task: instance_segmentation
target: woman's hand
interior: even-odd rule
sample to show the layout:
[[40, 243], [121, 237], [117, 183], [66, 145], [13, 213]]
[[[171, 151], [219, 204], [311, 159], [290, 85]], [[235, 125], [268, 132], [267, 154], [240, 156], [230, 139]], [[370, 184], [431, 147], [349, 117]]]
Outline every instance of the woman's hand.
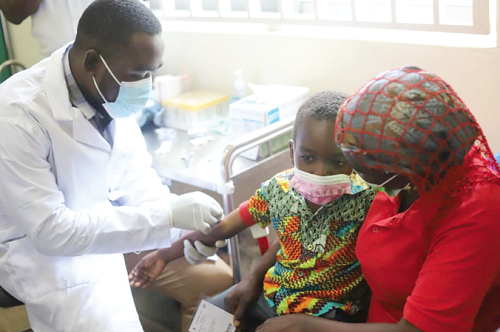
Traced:
[[135, 287], [140, 287], [145, 288], [149, 286], [160, 274], [166, 266], [167, 262], [161, 258], [158, 254], [158, 250], [153, 252], [141, 258], [141, 259], [132, 270], [129, 274], [130, 286]]
[[236, 286], [225, 298], [225, 304], [228, 311], [234, 315], [234, 325], [238, 328], [241, 324], [241, 320], [243, 319], [245, 311], [248, 307], [248, 306], [257, 301], [263, 288], [263, 283], [251, 277], [247, 277], [242, 280]]
[[314, 331], [351, 332], [422, 332], [404, 319], [396, 324], [376, 323], [367, 324], [357, 323], [348, 323], [302, 314], [291, 314], [277, 317], [266, 320], [262, 325], [257, 328], [256, 332], [310, 332]]
[[286, 315], [277, 317], [266, 320], [262, 325], [257, 328], [256, 332], [299, 332], [312, 331], [308, 326], [308, 322], [314, 322], [314, 320], [320, 320], [323, 318], [313, 317], [303, 314], [290, 314]]

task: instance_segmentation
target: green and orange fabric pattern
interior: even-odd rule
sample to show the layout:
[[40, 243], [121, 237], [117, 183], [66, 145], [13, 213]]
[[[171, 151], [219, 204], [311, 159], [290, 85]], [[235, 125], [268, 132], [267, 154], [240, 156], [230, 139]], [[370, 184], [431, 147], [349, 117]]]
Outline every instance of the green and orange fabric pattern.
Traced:
[[271, 224], [279, 236], [280, 246], [275, 265], [267, 272], [264, 282], [264, 295], [271, 307], [280, 315], [299, 313], [322, 316], [336, 309], [343, 310], [346, 314], [355, 315], [360, 309], [362, 296], [367, 287], [362, 274], [360, 266], [355, 254], [357, 235], [376, 193], [355, 174], [350, 177], [353, 187], [362, 185], [357, 194], [343, 196], [321, 207], [313, 213], [302, 196], [288, 184], [295, 172], [291, 169], [281, 172], [263, 184], [249, 200], [240, 206], [240, 214], [250, 217], [263, 228]]

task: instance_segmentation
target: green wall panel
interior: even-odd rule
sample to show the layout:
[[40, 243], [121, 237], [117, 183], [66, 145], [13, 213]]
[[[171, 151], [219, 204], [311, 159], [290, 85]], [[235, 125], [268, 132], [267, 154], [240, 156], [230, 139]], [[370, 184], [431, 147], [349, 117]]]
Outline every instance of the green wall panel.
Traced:
[[[0, 16], [0, 33], [1, 31], [0, 40], [0, 64], [9, 59], [6, 44], [6, 31], [3, 30], [3, 21], [3, 17]], [[0, 82], [2, 82], [7, 79], [10, 75], [11, 72], [9, 68], [3, 70], [0, 74]]]

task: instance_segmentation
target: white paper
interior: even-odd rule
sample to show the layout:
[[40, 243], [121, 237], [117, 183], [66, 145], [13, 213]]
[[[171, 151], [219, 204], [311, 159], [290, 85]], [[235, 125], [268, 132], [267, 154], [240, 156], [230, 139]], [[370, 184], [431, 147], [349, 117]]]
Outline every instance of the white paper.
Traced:
[[233, 324], [233, 315], [215, 306], [204, 300], [202, 300], [199, 305], [191, 324], [188, 332], [233, 332], [236, 330]]

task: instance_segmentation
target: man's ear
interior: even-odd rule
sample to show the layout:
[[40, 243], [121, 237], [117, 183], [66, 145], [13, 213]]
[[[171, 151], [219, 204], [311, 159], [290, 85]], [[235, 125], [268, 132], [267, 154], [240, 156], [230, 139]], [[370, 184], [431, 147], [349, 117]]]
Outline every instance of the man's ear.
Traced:
[[99, 56], [96, 50], [92, 49], [88, 49], [90, 50], [87, 50], [83, 58], [83, 62], [82, 64], [84, 69], [86, 73], [89, 73], [93, 75], [91, 76], [96, 76], [98, 65], [100, 61]]
[[289, 150], [291, 162], [293, 166], [295, 166], [294, 161], [294, 142], [291, 138], [288, 142], [289, 144]]

